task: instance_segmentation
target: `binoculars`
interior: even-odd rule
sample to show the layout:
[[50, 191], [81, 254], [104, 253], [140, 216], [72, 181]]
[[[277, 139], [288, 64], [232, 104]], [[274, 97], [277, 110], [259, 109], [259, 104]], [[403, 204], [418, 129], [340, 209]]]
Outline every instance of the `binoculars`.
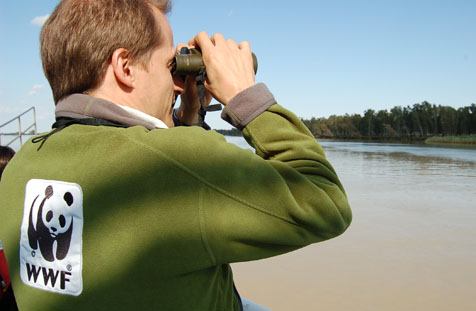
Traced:
[[[189, 48], [184, 47], [180, 49], [180, 54], [175, 55], [175, 60], [172, 72], [173, 75], [178, 75], [182, 76], [189, 75], [196, 75], [206, 68], [205, 67], [200, 50], [193, 48], [189, 49]], [[255, 54], [252, 52], [254, 70], [256, 74], [258, 67], [257, 58]]]

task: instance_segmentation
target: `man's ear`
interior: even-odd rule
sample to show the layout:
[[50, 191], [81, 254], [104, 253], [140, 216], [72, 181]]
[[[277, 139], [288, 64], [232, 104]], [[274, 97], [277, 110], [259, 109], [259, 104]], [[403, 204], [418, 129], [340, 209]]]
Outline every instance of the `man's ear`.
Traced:
[[115, 76], [118, 81], [119, 82], [128, 87], [132, 87], [135, 80], [134, 71], [131, 67], [132, 64], [128, 50], [124, 48], [119, 48], [114, 51], [112, 56], [111, 63]]

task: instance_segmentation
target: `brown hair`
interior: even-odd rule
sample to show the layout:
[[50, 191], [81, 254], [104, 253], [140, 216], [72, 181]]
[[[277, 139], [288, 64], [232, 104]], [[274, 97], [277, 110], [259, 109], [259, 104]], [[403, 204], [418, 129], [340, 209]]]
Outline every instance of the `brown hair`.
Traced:
[[9, 147], [5, 146], [0, 146], [0, 180], [1, 182], [1, 177], [6, 166], [14, 155], [15, 155], [15, 151]]
[[50, 84], [52, 90], [55, 103], [65, 96], [74, 93], [80, 93], [97, 88], [103, 79], [112, 55], [117, 48], [124, 48], [129, 51], [131, 59], [145, 66], [150, 59], [151, 51], [160, 44], [160, 34], [152, 10], [152, 5], [166, 14], [170, 9], [170, 4], [168, 0], [62, 0], [55, 9], [44, 25], [40, 34], [41, 54], [44, 73]]

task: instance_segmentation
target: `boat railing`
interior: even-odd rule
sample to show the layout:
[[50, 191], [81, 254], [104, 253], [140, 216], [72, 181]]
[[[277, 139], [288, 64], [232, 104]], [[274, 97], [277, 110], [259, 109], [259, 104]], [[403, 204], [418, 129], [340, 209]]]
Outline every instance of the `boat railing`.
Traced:
[[[15, 141], [19, 140], [20, 146], [23, 145], [23, 136], [37, 135], [36, 112], [35, 107], [32, 107], [5, 123], [0, 125], [0, 145], [9, 146], [15, 142]], [[30, 113], [34, 114], [33, 115], [33, 123], [29, 125], [24, 129], [22, 129], [22, 117]], [[18, 131], [8, 132], [3, 133], [3, 129], [9, 125], [12, 127], [13, 122], [17, 122], [18, 126]], [[13, 138], [5, 144], [2, 140], [3, 136], [13, 136]]]

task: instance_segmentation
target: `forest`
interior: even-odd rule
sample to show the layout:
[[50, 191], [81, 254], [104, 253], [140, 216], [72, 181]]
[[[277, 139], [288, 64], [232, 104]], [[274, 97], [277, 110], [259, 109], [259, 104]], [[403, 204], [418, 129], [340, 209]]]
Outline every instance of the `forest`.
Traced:
[[333, 115], [327, 118], [316, 118], [314, 117], [309, 120], [301, 119], [310, 130], [315, 137], [322, 138], [361, 139], [406, 140], [423, 140], [429, 137], [436, 136], [455, 136], [476, 135], [476, 106], [474, 103], [468, 106], [457, 109], [447, 106], [435, 105], [425, 101], [424, 102], [405, 107], [397, 106], [389, 110], [383, 110], [375, 111], [371, 109], [366, 110], [363, 115], [358, 114], [339, 116]]
[[[321, 118], [301, 119], [316, 138], [352, 139], [359, 140], [426, 141], [434, 140], [435, 143], [465, 143], [476, 144], [476, 104], [456, 109], [448, 106], [435, 105], [426, 101], [405, 107], [397, 106], [389, 110], [382, 110], [376, 111], [371, 109], [365, 110], [363, 116], [358, 114], [339, 116], [333, 115], [327, 118]], [[224, 135], [233, 136], [241, 136], [241, 131], [235, 128], [228, 130], [216, 130]]]

